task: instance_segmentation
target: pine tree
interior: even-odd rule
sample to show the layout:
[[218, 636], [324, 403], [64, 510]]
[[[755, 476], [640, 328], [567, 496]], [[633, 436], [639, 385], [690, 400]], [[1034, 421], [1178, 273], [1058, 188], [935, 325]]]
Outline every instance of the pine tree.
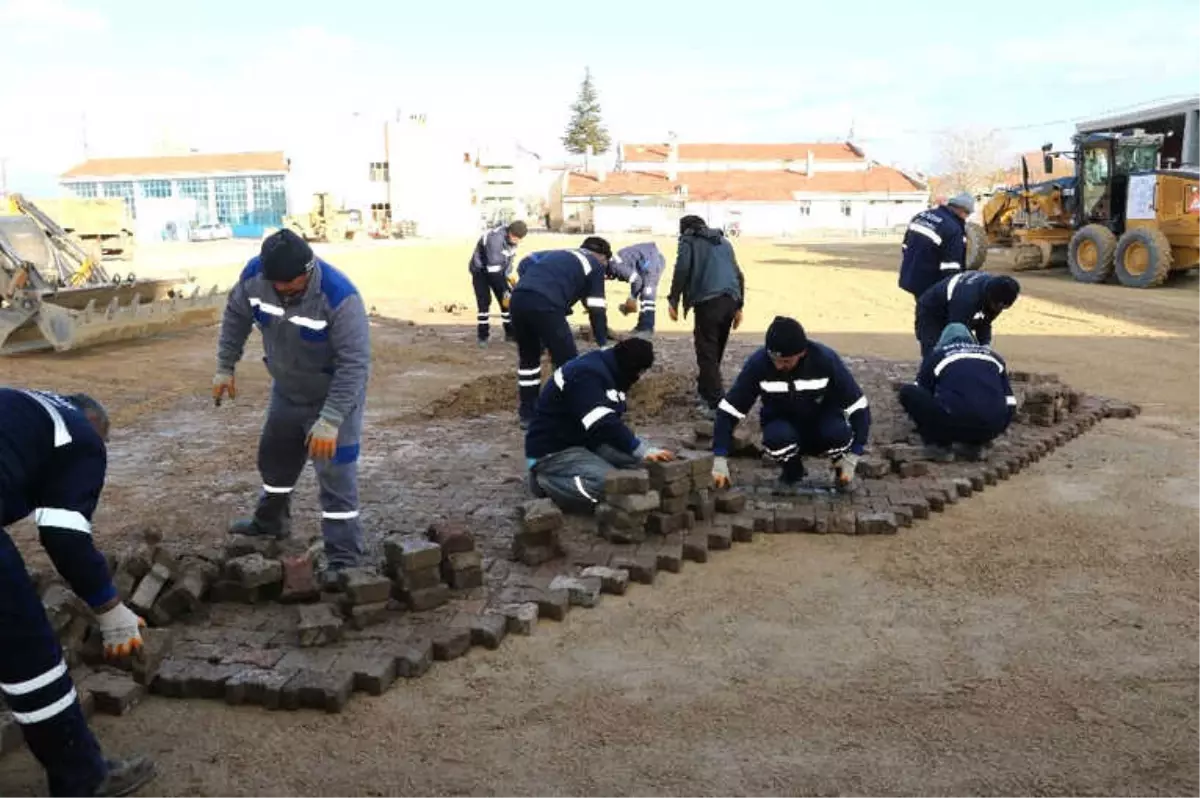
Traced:
[[572, 116], [565, 134], [561, 140], [566, 150], [574, 154], [584, 154], [590, 144], [595, 154], [602, 154], [609, 149], [611, 141], [608, 133], [601, 120], [598, 96], [592, 82], [590, 68], [586, 68], [577, 99], [571, 106]]

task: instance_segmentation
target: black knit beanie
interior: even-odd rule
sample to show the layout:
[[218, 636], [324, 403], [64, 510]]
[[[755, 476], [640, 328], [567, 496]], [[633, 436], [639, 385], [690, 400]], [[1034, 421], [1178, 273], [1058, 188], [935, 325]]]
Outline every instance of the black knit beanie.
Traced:
[[654, 360], [653, 344], [649, 341], [638, 337], [630, 337], [616, 344], [613, 348], [613, 352], [616, 359], [621, 387], [627, 388], [633, 385], [645, 371], [652, 367]]
[[686, 215], [679, 219], [679, 234], [683, 235], [691, 231], [705, 227], [706, 223], [702, 217], [695, 215]]
[[1013, 278], [1005, 275], [991, 279], [985, 289], [985, 295], [989, 303], [1003, 307], [1010, 307], [1014, 304], [1020, 293], [1020, 284]]
[[292, 230], [284, 228], [266, 238], [263, 242], [260, 255], [264, 278], [273, 282], [288, 282], [306, 273], [313, 263], [314, 255], [310, 245]]
[[593, 236], [585, 239], [579, 248], [604, 256], [606, 258], [611, 259], [613, 252], [610, 244], [606, 239], [599, 237]]
[[766, 334], [766, 347], [769, 353], [774, 356], [788, 357], [799, 354], [806, 349], [808, 343], [805, 331], [799, 322], [789, 317], [776, 316], [769, 327]]

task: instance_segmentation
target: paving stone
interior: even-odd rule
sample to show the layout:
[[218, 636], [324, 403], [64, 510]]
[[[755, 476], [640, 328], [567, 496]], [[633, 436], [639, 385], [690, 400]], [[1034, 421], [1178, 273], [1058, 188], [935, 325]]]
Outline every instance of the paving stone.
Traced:
[[972, 481], [968, 478], [955, 478], [952, 483], [957, 496], [966, 498], [972, 496], [973, 490]]
[[259, 588], [281, 582], [283, 574], [282, 566], [278, 560], [264, 558], [261, 554], [254, 553], [226, 561], [225, 566], [226, 577], [230, 580], [238, 582], [245, 589]]
[[650, 491], [650, 481], [648, 472], [640, 469], [618, 469], [607, 472], [605, 480], [604, 491], [606, 497], [627, 494], [644, 494]]
[[688, 495], [662, 498], [659, 507], [662, 512], [668, 514], [678, 514], [684, 512], [688, 509], [690, 494]]
[[392, 586], [389, 580], [371, 568], [348, 568], [342, 570], [338, 576], [339, 585], [347, 602], [351, 605], [386, 603], [391, 593]]
[[859, 512], [857, 516], [857, 534], [896, 534], [898, 522], [893, 512], [877, 512], [865, 513]]
[[238, 665], [222, 665], [199, 661], [188, 661], [183, 679], [182, 698], [193, 698], [222, 699], [224, 695], [224, 685], [227, 680], [246, 667]]
[[245, 588], [238, 582], [224, 579], [220, 579], [214, 583], [210, 591], [210, 600], [216, 603], [227, 603], [258, 604], [270, 600], [270, 594], [266, 588]]
[[927, 462], [911, 460], [899, 463], [897, 472], [901, 478], [913, 478], [925, 476], [929, 473], [929, 466]]
[[730, 528], [732, 540], [738, 542], [753, 542], [755, 531], [754, 519], [746, 516], [738, 516], [733, 519]]
[[470, 568], [452, 571], [446, 580], [449, 587], [455, 590], [469, 590], [481, 587], [485, 584], [484, 575], [482, 568]]
[[451, 597], [449, 587], [444, 584], [440, 584], [429, 588], [405, 592], [403, 597], [410, 610], [417, 612], [427, 611], [443, 605], [449, 601]]
[[714, 497], [716, 511], [721, 513], [732, 514], [742, 513], [745, 508], [747, 501], [745, 494], [737, 490], [729, 490], [716, 493]]
[[681, 496], [686, 496], [691, 493], [693, 489], [694, 481], [692, 477], [688, 476], [674, 481], [662, 484], [658, 489], [662, 497], [669, 498], [673, 498]]
[[293, 707], [323, 710], [328, 713], [337, 713], [342, 711], [349, 700], [354, 688], [355, 678], [353, 672], [341, 671], [332, 671], [302, 670], [286, 683], [281, 691], [281, 705], [288, 709]]
[[801, 533], [818, 531], [813, 507], [792, 507], [794, 508], [776, 510], [774, 516], [775, 531], [781, 533]]
[[660, 504], [660, 495], [658, 491], [652, 490], [644, 494], [624, 495], [617, 495], [606, 497], [609, 504], [618, 509], [630, 514], [648, 513], [659, 508]]
[[709, 551], [727, 550], [732, 547], [732, 533], [730, 527], [715, 525], [707, 527], [708, 543]]
[[[170, 571], [166, 566], [156, 563], [151, 567], [149, 571], [139, 582], [130, 599], [130, 608], [142, 615], [148, 614], [170, 577]], [[50, 612], [52, 624], [54, 623], [54, 614]]]
[[891, 513], [895, 516], [898, 526], [907, 527], [911, 527], [914, 519], [912, 508], [906, 505], [899, 505], [893, 504], [891, 507]]
[[183, 698], [187, 675], [189, 660], [183, 659], [169, 658], [163, 662], [150, 685], [151, 692], [168, 697]]
[[659, 540], [644, 544], [647, 551], [652, 551], [655, 557], [657, 570], [673, 573], [679, 573], [682, 569], [682, 535], [674, 533]]
[[398, 571], [394, 579], [392, 595], [398, 597], [401, 593], [426, 589], [435, 587], [443, 582], [442, 571], [440, 565], [415, 571]]
[[281, 648], [265, 648], [246, 646], [241, 646], [220, 657], [216, 664], [237, 664], [249, 666], [254, 668], [267, 669], [275, 667], [283, 658], [288, 651]]
[[127, 674], [118, 671], [104, 670], [92, 673], [83, 684], [84, 688], [92, 693], [96, 711], [104, 714], [115, 715], [124, 715], [145, 695], [145, 687], [137, 682]]
[[282, 586], [279, 600], [286, 603], [296, 603], [314, 601], [320, 598], [320, 589], [316, 576], [312, 556], [306, 552], [300, 554], [284, 555], [279, 560], [282, 571]]
[[333, 607], [326, 603], [318, 603], [309, 605], [298, 605], [297, 626], [298, 640], [300, 647], [311, 647], [328, 645], [341, 639], [343, 630], [343, 619], [338, 616]]
[[856, 472], [860, 476], [872, 479], [884, 478], [891, 473], [891, 467], [889, 462], [884, 459], [872, 457], [865, 457], [859, 461]]
[[617, 507], [608, 503], [600, 503], [595, 507], [594, 516], [599, 525], [610, 527], [617, 530], [641, 530], [645, 522], [644, 511], [631, 512]]
[[147, 686], [151, 684], [163, 662], [171, 652], [177, 637], [175, 630], [161, 629], [143, 629], [141, 633], [143, 640], [143, 646], [141, 652], [137, 655], [129, 658], [129, 664], [134, 680], [143, 686]]
[[374, 696], [382, 695], [397, 678], [396, 657], [385, 653], [360, 654], [344, 655], [338, 659], [337, 667], [341, 670], [350, 672], [353, 677], [353, 689]]
[[776, 513], [772, 510], [756, 510], [751, 514], [755, 532], [772, 533], [776, 531]]
[[973, 492], [982, 492], [987, 484], [984, 473], [980, 471], [980, 473], [969, 475], [970, 486]]
[[711, 476], [715, 458], [711, 452], [705, 452], [701, 453], [689, 454], [686, 460], [689, 463], [691, 476], [696, 480], [698, 484], [708, 485], [711, 480]]
[[[227, 704], [233, 705], [250, 704], [262, 705], [264, 702], [266, 685], [269, 681], [280, 680], [286, 683], [286, 678], [290, 678], [291, 672], [277, 672], [271, 669], [263, 668], [247, 668], [227, 679], [224, 685], [224, 698]], [[283, 687], [281, 682], [278, 687]]]
[[527, 501], [518, 506], [518, 519], [523, 531], [533, 533], [557, 530], [563, 526], [564, 517], [560, 509], [548, 498]]
[[549, 587], [550, 591], [559, 590], [566, 590], [570, 605], [588, 608], [594, 607], [599, 603], [602, 587], [601, 579], [596, 577], [574, 577], [563, 575], [558, 575], [551, 581]]
[[160, 594], [153, 607], [171, 619], [182, 618], [203, 610], [203, 598], [206, 594], [211, 580], [208, 573], [196, 566], [185, 571], [180, 578]]
[[528, 545], [519, 537], [514, 537], [513, 553], [514, 559], [530, 567], [535, 567], [558, 558], [562, 555], [562, 550], [556, 538], [550, 544]]
[[683, 528], [686, 521], [686, 515], [681, 513], [671, 514], [660, 512], [653, 512], [648, 515], [645, 529], [648, 533], [659, 535], [669, 535]]
[[665, 462], [650, 462], [646, 464], [652, 486], [656, 486], [684, 478], [689, 478], [692, 473], [692, 467], [690, 463], [684, 460], [676, 460]]
[[625, 545], [641, 543], [646, 540], [647, 534], [644, 526], [632, 528], [615, 528], [601, 523], [598, 528], [598, 533], [600, 537], [612, 543]]
[[688, 506], [695, 514], [697, 521], [711, 521], [715, 514], [715, 503], [711, 491], [706, 488], [698, 490], [692, 492], [689, 497]]
[[993, 467], [998, 480], [1007, 480], [1011, 474], [1010, 470], [1006, 464], [1002, 463], [996, 463]]
[[708, 559], [708, 536], [706, 530], [698, 529], [690, 531], [683, 539], [682, 546], [684, 559], [704, 564]]
[[469, 627], [471, 644], [481, 646], [491, 650], [497, 649], [507, 633], [508, 621], [504, 615], [483, 613], [470, 616]]
[[702, 440], [711, 440], [713, 436], [715, 424], [711, 421], [703, 420], [695, 423], [693, 427], [693, 433], [696, 438]]
[[360, 630], [387, 620], [387, 614], [391, 602], [386, 601], [349, 606], [346, 621], [353, 629]]
[[432, 642], [427, 639], [412, 639], [396, 645], [389, 651], [395, 658], [397, 675], [402, 678], [416, 678], [427, 672], [433, 664], [433, 651]]
[[437, 544], [418, 535], [404, 535], [394, 534], [384, 538], [383, 545], [386, 563], [401, 571], [408, 572], [439, 567], [443, 554], [441, 547]]
[[609, 562], [612, 568], [627, 570], [632, 581], [647, 584], [653, 583], [657, 569], [657, 552], [640, 552], [616, 553]]
[[539, 608], [536, 602], [504, 603], [486, 610], [487, 613], [503, 615], [507, 621], [507, 629], [509, 633], [526, 636], [531, 635], [539, 616]]
[[225, 540], [224, 549], [224, 559], [228, 560], [255, 553], [269, 559], [277, 557], [280, 552], [280, 542], [276, 539], [259, 536], [235, 535], [228, 535]]
[[467, 653], [471, 645], [471, 629], [445, 625], [436, 628], [429, 637], [432, 645], [433, 656], [436, 661], [449, 661], [460, 657]]
[[616, 595], [623, 595], [626, 591], [630, 579], [628, 570], [601, 566], [592, 566], [584, 569], [580, 575], [585, 578], [599, 578], [601, 582], [601, 592]]
[[474, 539], [464, 524], [452, 521], [439, 521], [430, 525], [426, 535], [428, 539], [440, 547], [444, 556], [474, 551], [476, 546]]

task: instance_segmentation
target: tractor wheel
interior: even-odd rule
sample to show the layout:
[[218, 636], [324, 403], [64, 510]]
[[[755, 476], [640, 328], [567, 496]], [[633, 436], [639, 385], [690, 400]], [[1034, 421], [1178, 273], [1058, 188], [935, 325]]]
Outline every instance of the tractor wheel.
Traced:
[[1013, 256], [1013, 270], [1018, 272], [1038, 270], [1045, 268], [1048, 264], [1047, 252], [1048, 246], [1035, 243], [1025, 243], [1015, 246]]
[[1114, 272], [1114, 255], [1116, 248], [1116, 236], [1107, 228], [1099, 224], [1088, 224], [1074, 233], [1068, 246], [1068, 266], [1073, 277], [1078, 281], [1086, 283], [1101, 283], [1106, 281]]
[[1131, 228], [1122, 235], [1117, 245], [1115, 260], [1116, 274], [1119, 282], [1126, 287], [1148, 288], [1161, 286], [1172, 272], [1173, 258], [1170, 242], [1161, 230], [1154, 228]]
[[969, 222], [966, 225], [966, 257], [965, 270], [975, 271], [983, 267], [988, 255], [988, 239], [985, 229], [977, 224]]

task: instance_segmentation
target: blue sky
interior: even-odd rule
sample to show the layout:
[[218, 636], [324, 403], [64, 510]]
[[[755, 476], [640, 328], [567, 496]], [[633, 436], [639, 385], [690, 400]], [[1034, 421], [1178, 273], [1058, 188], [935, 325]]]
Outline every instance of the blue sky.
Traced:
[[6, 160], [10, 188], [44, 194], [55, 174], [81, 159], [85, 132], [91, 155], [144, 155], [165, 141], [207, 150], [272, 148], [319, 151], [350, 116], [425, 111], [432, 119], [484, 141], [518, 142], [553, 159], [558, 156], [558, 141], [585, 65], [592, 69], [609, 129], [616, 140], [661, 140], [672, 130], [684, 141], [789, 141], [838, 139], [853, 129], [871, 157], [925, 170], [935, 166], [937, 133], [956, 127], [999, 128], [1013, 151], [1037, 147], [1045, 139], [1064, 145], [1076, 119], [1200, 90], [1200, 5], [1193, 2], [987, 3], [692, 3], [614, 2], [585, 4], [404, 3], [363, 0], [346, 4], [254, 0], [175, 3], [140, 0], [0, 0], [7, 63], [37, 66], [35, 75], [0, 86], [0, 156]]

